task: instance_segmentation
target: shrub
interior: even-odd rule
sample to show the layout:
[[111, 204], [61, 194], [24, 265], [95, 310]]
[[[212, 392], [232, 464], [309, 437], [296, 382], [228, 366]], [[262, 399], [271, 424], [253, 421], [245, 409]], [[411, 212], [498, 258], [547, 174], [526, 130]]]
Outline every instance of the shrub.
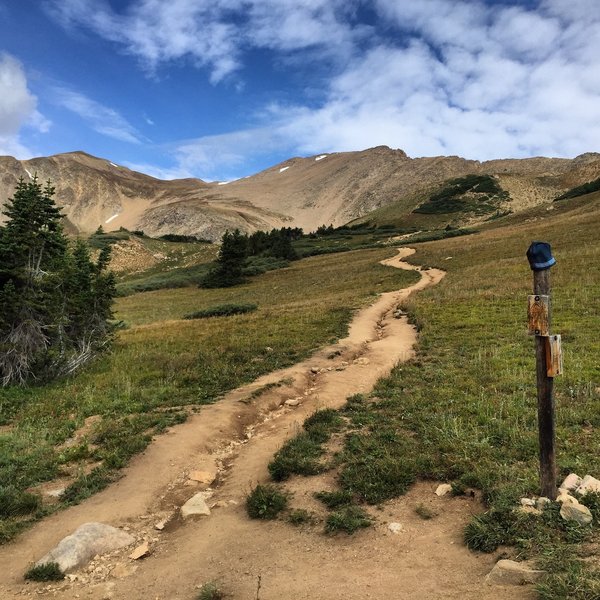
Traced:
[[288, 496], [283, 493], [274, 485], [264, 485], [258, 484], [248, 496], [246, 500], [246, 507], [248, 515], [252, 518], [270, 520], [276, 518], [279, 513], [287, 506]]
[[348, 506], [338, 511], [329, 515], [326, 521], [325, 529], [327, 533], [336, 533], [340, 531], [344, 531], [349, 534], [352, 534], [359, 529], [368, 527], [373, 523], [368, 514], [361, 508], [357, 506]]
[[328, 509], [333, 509], [348, 505], [352, 503], [352, 495], [349, 491], [342, 490], [330, 492], [326, 491], [317, 492], [313, 495], [324, 504]]
[[208, 582], [202, 586], [196, 600], [221, 600], [224, 598], [224, 594], [217, 585], [216, 583], [212, 582]]
[[258, 306], [257, 304], [249, 303], [244, 304], [225, 304], [219, 305], [191, 313], [184, 316], [183, 318], [189, 320], [225, 316], [248, 313], [257, 310]]
[[45, 564], [31, 567], [25, 574], [24, 577], [27, 580], [42, 582], [51, 581], [58, 581], [63, 580], [65, 576], [56, 562], [50, 562]]

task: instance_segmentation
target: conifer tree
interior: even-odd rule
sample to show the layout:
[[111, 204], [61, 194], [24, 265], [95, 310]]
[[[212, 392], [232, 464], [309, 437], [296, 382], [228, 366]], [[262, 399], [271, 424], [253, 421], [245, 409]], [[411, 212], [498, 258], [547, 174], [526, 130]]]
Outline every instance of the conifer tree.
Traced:
[[202, 281], [201, 286], [209, 288], [226, 287], [230, 287], [243, 282], [242, 272], [248, 253], [248, 238], [237, 229], [232, 233], [226, 231], [222, 238], [222, 242], [218, 257], [214, 267], [209, 272]]
[[79, 241], [72, 250], [62, 229], [60, 211], [53, 201], [54, 189], [49, 182], [43, 189], [35, 176], [31, 182], [18, 181], [14, 195], [5, 206], [4, 215], [9, 219], [0, 230], [0, 378], [2, 385], [22, 384], [32, 379], [43, 380], [72, 371], [87, 360], [108, 340], [110, 308], [115, 292], [113, 275], [107, 271], [108, 255], [104, 251], [96, 264], [91, 261], [86, 244]]

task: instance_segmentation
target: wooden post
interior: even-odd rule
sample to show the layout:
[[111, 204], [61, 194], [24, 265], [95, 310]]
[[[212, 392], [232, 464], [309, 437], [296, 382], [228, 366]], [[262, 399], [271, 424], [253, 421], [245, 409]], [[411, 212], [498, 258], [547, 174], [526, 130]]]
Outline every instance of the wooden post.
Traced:
[[[554, 500], [557, 494], [557, 482], [555, 444], [555, 427], [553, 389], [553, 378], [548, 376], [548, 360], [547, 347], [549, 340], [547, 336], [537, 334], [535, 338], [536, 342], [536, 359], [539, 441], [540, 465], [540, 477], [541, 495]], [[533, 270], [533, 291], [536, 296], [551, 296], [550, 273], [549, 269]], [[550, 303], [548, 303], [548, 332], [551, 325], [551, 310]]]

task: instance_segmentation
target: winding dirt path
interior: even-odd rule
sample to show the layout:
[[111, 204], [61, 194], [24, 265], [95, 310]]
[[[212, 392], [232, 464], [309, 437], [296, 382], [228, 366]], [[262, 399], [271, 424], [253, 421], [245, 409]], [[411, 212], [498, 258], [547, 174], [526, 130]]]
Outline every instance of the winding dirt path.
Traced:
[[[349, 395], [368, 391], [399, 362], [411, 358], [417, 334], [404, 318], [393, 318], [397, 304], [409, 295], [439, 282], [445, 273], [434, 269], [421, 271], [421, 280], [408, 289], [382, 294], [374, 304], [361, 311], [352, 322], [347, 338], [290, 368], [275, 372], [231, 393], [158, 438], [124, 470], [122, 479], [82, 504], [49, 517], [0, 550], [0, 598], [49, 596], [58, 598], [192, 600], [203, 583], [218, 580], [230, 598], [270, 600], [327, 600], [451, 598], [480, 600], [530, 598], [528, 589], [489, 587], [482, 580], [494, 563], [494, 556], [475, 556], [462, 545], [462, 528], [473, 512], [481, 510], [476, 500], [436, 497], [433, 483], [418, 483], [407, 495], [370, 511], [377, 525], [354, 536], [323, 536], [321, 524], [296, 529], [286, 522], [256, 522], [247, 518], [243, 502], [252, 485], [268, 480], [267, 464], [276, 450], [301, 427], [303, 420], [318, 408], [342, 406]], [[151, 555], [135, 562], [127, 558], [131, 548], [98, 559], [66, 581], [53, 584], [24, 584], [22, 576], [28, 566], [81, 524], [96, 520], [125, 528], [139, 540], [149, 541]], [[204, 486], [188, 479], [194, 470], [215, 471], [210, 516], [183, 521], [177, 509]], [[334, 486], [332, 474], [317, 477], [293, 479], [287, 487], [294, 492], [292, 507], [324, 512], [311, 493]], [[405, 248], [382, 264], [403, 269], [419, 269], [402, 260], [415, 251]], [[423, 503], [439, 515], [428, 522], [415, 515], [414, 506]], [[387, 528], [390, 522], [401, 522], [403, 530], [396, 535]], [[164, 519], [169, 522], [160, 532], [154, 525]], [[270, 384], [279, 384], [259, 394], [251, 394]]]

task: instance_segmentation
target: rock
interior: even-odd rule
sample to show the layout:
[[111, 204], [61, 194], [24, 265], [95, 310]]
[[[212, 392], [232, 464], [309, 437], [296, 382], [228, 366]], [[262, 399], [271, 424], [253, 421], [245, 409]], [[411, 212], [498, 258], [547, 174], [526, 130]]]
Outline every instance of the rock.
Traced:
[[399, 534], [400, 532], [404, 531], [404, 527], [401, 523], [393, 522], [388, 525], [388, 529], [393, 533], [395, 534]]
[[545, 497], [541, 497], [537, 499], [536, 504], [536, 508], [541, 511], [542, 510], [548, 505], [551, 504], [551, 500], [549, 498]]
[[315, 374], [319, 373], [320, 370], [319, 367], [314, 366], [310, 368], [311, 373]]
[[436, 488], [435, 493], [437, 496], [442, 497], [446, 495], [452, 491], [452, 486], [449, 484], [441, 484]]
[[65, 487], [61, 487], [55, 489], [49, 490], [45, 492], [47, 496], [55, 498], [59, 498], [65, 491], [66, 489]]
[[36, 567], [51, 562], [56, 562], [63, 572], [68, 572], [84, 565], [97, 555], [102, 555], [133, 544], [135, 540], [131, 535], [121, 530], [106, 524], [92, 522], [81, 525], [74, 533], [66, 537], [52, 550], [37, 562]]
[[556, 501], [561, 504], [579, 504], [579, 501], [574, 497], [568, 494], [563, 492], [557, 497]]
[[216, 477], [216, 473], [211, 471], [202, 471], [196, 470], [198, 471], [192, 471], [189, 475], [189, 479], [193, 481], [208, 485], [212, 484]]
[[146, 540], [145, 542], [138, 546], [133, 551], [128, 557], [133, 560], [138, 560], [147, 556], [150, 554], [150, 549], [149, 544]]
[[532, 499], [528, 498], [521, 498], [520, 502], [521, 506], [526, 507], [535, 507], [536, 505], [536, 501]]
[[504, 559], [498, 561], [486, 578], [486, 583], [500, 585], [519, 585], [535, 583], [544, 575], [544, 571], [533, 569], [527, 562], [518, 562]]
[[520, 506], [517, 510], [522, 513], [526, 514], [530, 514], [535, 516], [539, 516], [542, 514], [542, 510], [537, 508], [534, 506], [524, 505], [526, 506]]
[[357, 364], [365, 366], [370, 364], [370, 360], [369, 359], [365, 357], [362, 357], [355, 360], [354, 363]]
[[600, 481], [592, 476], [586, 475], [580, 484], [576, 489], [579, 494], [584, 495], [589, 492], [593, 492], [600, 493]]
[[209, 492], [199, 492], [187, 501], [181, 508], [181, 513], [184, 518], [194, 515], [206, 516], [210, 516], [210, 509], [206, 502], [213, 494]]
[[567, 491], [573, 491], [577, 489], [580, 485], [582, 483], [582, 479], [578, 475], [574, 473], [570, 473], [564, 480], [559, 489], [559, 491], [563, 490]]
[[576, 522], [581, 525], [589, 525], [592, 521], [592, 515], [590, 511], [587, 507], [580, 504], [576, 504], [564, 502], [561, 507], [560, 514], [563, 519], [569, 521], [571, 520]]
[[286, 406], [295, 407], [299, 405], [300, 405], [300, 400], [296, 399], [289, 399], [285, 401], [285, 404]]

